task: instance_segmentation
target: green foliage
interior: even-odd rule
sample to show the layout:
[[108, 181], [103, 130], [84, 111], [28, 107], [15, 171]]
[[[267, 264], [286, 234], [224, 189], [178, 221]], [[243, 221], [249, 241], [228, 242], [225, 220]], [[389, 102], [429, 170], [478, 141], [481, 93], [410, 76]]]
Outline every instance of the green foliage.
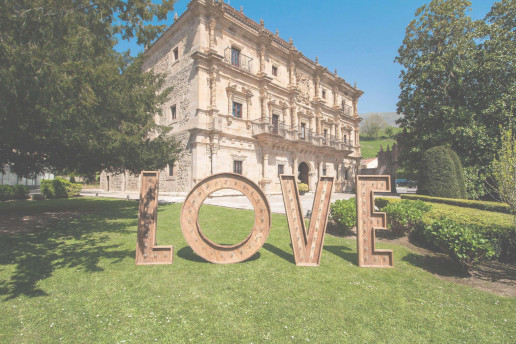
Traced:
[[17, 1], [1, 1], [0, 6], [0, 20], [2, 27], [0, 34], [0, 123], [0, 166], [11, 164], [12, 170], [21, 176], [31, 176], [45, 170], [71, 170], [87, 175], [102, 169], [115, 172], [127, 169], [136, 174], [145, 169], [159, 169], [176, 160], [179, 149], [173, 138], [166, 133], [170, 130], [155, 123], [154, 116], [161, 114], [161, 106], [171, 89], [165, 89], [162, 76], [142, 71], [143, 58], [117, 53], [113, 48], [119, 38], [126, 39], [136, 36], [138, 44], [150, 44], [166, 27], [151, 24], [154, 19], [163, 20], [172, 9], [173, 1], [166, 0], [156, 5], [151, 0], [131, 1], [102, 1], [34, 0], [21, 4]]
[[460, 198], [461, 194], [456, 175], [456, 168], [451, 158], [447, 148], [441, 146], [437, 146], [428, 150], [423, 154], [420, 165], [418, 177], [418, 188], [417, 193], [419, 194], [439, 197], [456, 198]]
[[356, 217], [357, 219], [356, 210], [356, 198], [353, 197], [347, 200], [337, 200], [330, 205], [330, 215], [331, 219], [337, 223], [340, 231], [345, 234], [350, 233], [352, 227], [356, 225]]
[[414, 227], [421, 223], [424, 213], [428, 212], [433, 207], [419, 200], [414, 201], [408, 200], [401, 200], [403, 201], [388, 203], [384, 208], [383, 206], [382, 211], [386, 212], [389, 228], [397, 235], [403, 235], [414, 229]]
[[515, 228], [516, 226], [516, 135], [513, 135], [512, 130], [505, 130], [502, 135], [502, 147], [499, 153], [499, 157], [492, 162], [493, 177], [497, 185], [497, 190], [501, 200], [507, 204], [515, 217]]
[[384, 129], [387, 125], [387, 124], [382, 117], [378, 114], [374, 114], [370, 116], [366, 118], [366, 119], [361, 126], [362, 131], [368, 136], [371, 137], [377, 138], [380, 131]]
[[445, 218], [434, 221], [430, 226], [425, 227], [424, 233], [426, 240], [438, 247], [452, 258], [458, 262], [467, 270], [482, 260], [491, 258], [495, 253], [489, 240], [482, 235], [479, 230], [469, 225], [460, 224]]
[[487, 194], [486, 183], [487, 176], [485, 172], [482, 171], [475, 167], [464, 167], [465, 188], [466, 187], [467, 198], [472, 199], [480, 199]]
[[460, 193], [460, 198], [464, 199], [467, 197], [465, 183], [464, 170], [458, 156], [453, 150], [449, 149], [447, 151], [454, 165], [455, 171], [455, 175], [459, 189]]
[[376, 157], [381, 147], [385, 150], [387, 146], [392, 146], [396, 141], [390, 138], [383, 138], [373, 139], [366, 137], [360, 136], [360, 144], [362, 159], [366, 159]]
[[397, 121], [404, 131], [397, 137], [400, 144], [400, 160], [406, 170], [417, 171], [419, 162], [424, 151], [438, 145], [448, 145], [458, 154], [464, 167], [473, 167], [480, 173], [488, 173], [488, 167], [501, 147], [501, 126], [515, 128], [516, 109], [513, 104], [516, 94], [516, 44], [514, 26], [516, 11], [513, 0], [505, 0], [494, 3], [490, 12], [484, 20], [475, 21], [466, 15], [471, 3], [465, 0], [433, 0], [417, 10], [415, 19], [408, 25], [403, 43], [395, 60], [402, 66], [399, 100], [396, 111], [404, 116]]
[[470, 200], [460, 199], [444, 198], [410, 194], [403, 194], [399, 196], [403, 199], [414, 200], [421, 200], [427, 202], [448, 204], [457, 206], [497, 212], [504, 213], [510, 213], [510, 207], [505, 204], [497, 202]]
[[298, 186], [298, 190], [299, 192], [303, 192], [304, 193], [309, 191], [308, 185], [304, 183], [299, 183]]
[[29, 196], [29, 189], [27, 186], [23, 185], [0, 185], [0, 201], [11, 200], [23, 200], [28, 198]]
[[82, 188], [81, 184], [72, 183], [65, 179], [60, 178], [56, 178], [52, 180], [42, 180], [40, 188], [42, 194], [48, 199], [67, 198], [74, 197], [78, 196]]

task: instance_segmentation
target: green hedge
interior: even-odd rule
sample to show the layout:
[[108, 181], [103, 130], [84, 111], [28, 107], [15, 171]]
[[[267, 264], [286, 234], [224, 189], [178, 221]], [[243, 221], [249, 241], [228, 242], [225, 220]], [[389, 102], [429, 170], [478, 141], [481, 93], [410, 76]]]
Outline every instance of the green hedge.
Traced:
[[[516, 261], [516, 229], [513, 223], [513, 217], [509, 214], [458, 206], [451, 205], [440, 203], [434, 203], [431, 210], [424, 214], [422, 221], [423, 226], [416, 226], [413, 233], [417, 236], [421, 237], [425, 226], [431, 225], [435, 221], [445, 218], [474, 229], [478, 233], [489, 240], [494, 250], [493, 258], [503, 261]], [[375, 205], [381, 210], [387, 204], [394, 202], [400, 202], [400, 199], [382, 198], [375, 198]], [[434, 243], [428, 242], [431, 246]]]
[[48, 199], [63, 198], [67, 198], [74, 197], [78, 196], [82, 188], [82, 184], [71, 183], [67, 180], [59, 178], [56, 178], [52, 180], [42, 180], [40, 189], [42, 194]]
[[420, 200], [415, 201], [403, 200], [400, 202], [391, 202], [384, 207], [383, 207], [382, 211], [386, 212], [388, 221], [388, 225], [389, 227], [395, 235], [403, 235], [411, 231], [411, 230], [422, 222], [423, 215], [430, 210], [432, 206]]
[[448, 148], [441, 146], [436, 146], [425, 151], [422, 156], [419, 168], [418, 179], [418, 186], [417, 193], [423, 195], [453, 198], [461, 198], [461, 190], [457, 176], [457, 168], [452, 158]]
[[512, 209], [506, 204], [497, 202], [493, 202], [472, 200], [457, 199], [436, 197], [420, 195], [410, 194], [402, 194], [401, 197], [403, 199], [416, 200], [421, 200], [427, 202], [448, 204], [463, 207], [473, 208], [482, 210], [491, 211], [510, 214]]
[[24, 185], [0, 185], [0, 199], [1, 201], [18, 199], [27, 199], [29, 196], [29, 187], [28, 187]]

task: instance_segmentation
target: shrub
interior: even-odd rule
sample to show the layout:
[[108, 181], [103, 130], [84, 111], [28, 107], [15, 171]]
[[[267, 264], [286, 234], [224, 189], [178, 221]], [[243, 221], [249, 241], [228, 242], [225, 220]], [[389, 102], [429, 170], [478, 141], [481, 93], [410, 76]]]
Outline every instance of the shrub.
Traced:
[[386, 212], [389, 228], [397, 235], [402, 235], [410, 231], [422, 221], [423, 215], [431, 209], [432, 206], [420, 201], [401, 200], [403, 201], [389, 203], [381, 210]]
[[308, 192], [309, 189], [307, 184], [303, 183], [299, 183], [298, 186], [299, 193], [300, 192]]
[[29, 198], [29, 193], [30, 191], [28, 186], [22, 185], [14, 185], [12, 186], [13, 192], [13, 199], [17, 199], [22, 200]]
[[338, 200], [330, 205], [330, 215], [332, 220], [337, 223], [339, 230], [343, 233], [349, 233], [352, 227], [356, 225], [356, 198], [351, 198], [347, 200]]
[[418, 188], [417, 193], [419, 194], [431, 196], [453, 198], [460, 198], [461, 196], [456, 174], [456, 169], [447, 148], [441, 146], [437, 146], [430, 149], [423, 153], [421, 163], [419, 167], [418, 182]]
[[29, 189], [27, 186], [23, 185], [0, 185], [0, 200], [5, 201], [5, 200], [22, 199], [27, 199], [29, 195]]
[[81, 184], [70, 183], [70, 182], [64, 179], [56, 178], [52, 180], [42, 180], [40, 189], [42, 194], [48, 199], [59, 198], [65, 198], [78, 196], [82, 188]]
[[495, 253], [489, 240], [482, 235], [478, 230], [472, 226], [457, 223], [448, 219], [443, 218], [433, 222], [433, 223], [425, 228], [424, 233], [426, 240], [439, 248], [453, 259], [461, 264], [464, 269], [467, 270], [480, 261], [491, 258]]
[[504, 203], [484, 201], [459, 199], [444, 198], [410, 194], [402, 194], [401, 197], [403, 199], [418, 200], [417, 199], [425, 201], [425, 202], [440, 203], [458, 206], [461, 207], [473, 208], [482, 210], [491, 211], [510, 214], [511, 211], [509, 206]]
[[467, 197], [466, 190], [465, 178], [464, 174], [464, 170], [460, 160], [458, 156], [453, 150], [449, 149], [447, 149], [447, 151], [454, 165], [456, 178], [459, 189], [460, 194], [460, 198], [464, 199]]

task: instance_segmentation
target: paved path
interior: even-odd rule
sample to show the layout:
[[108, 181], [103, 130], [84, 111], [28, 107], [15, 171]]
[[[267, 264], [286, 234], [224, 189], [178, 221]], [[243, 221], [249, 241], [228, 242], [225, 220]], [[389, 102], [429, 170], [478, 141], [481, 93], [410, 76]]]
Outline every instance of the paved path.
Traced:
[[[205, 200], [204, 204], [222, 206], [240, 209], [253, 209], [251, 203], [245, 196], [227, 195], [226, 196], [210, 197]], [[82, 196], [96, 197], [105, 197], [136, 200], [139, 199], [139, 193], [132, 191], [125, 192], [113, 191], [107, 192], [100, 189], [84, 189], [80, 192]], [[267, 197], [272, 212], [275, 213], [285, 214], [285, 210], [282, 195], [271, 195]], [[159, 193], [159, 203], [163, 204], [170, 203], [182, 203], [187, 195], [185, 195], [170, 193]], [[307, 194], [300, 196], [302, 209], [305, 214], [309, 209], [311, 212], [314, 198], [314, 193], [307, 193]], [[354, 194], [348, 193], [334, 193], [331, 199], [331, 203], [337, 200], [348, 199], [355, 196]]]

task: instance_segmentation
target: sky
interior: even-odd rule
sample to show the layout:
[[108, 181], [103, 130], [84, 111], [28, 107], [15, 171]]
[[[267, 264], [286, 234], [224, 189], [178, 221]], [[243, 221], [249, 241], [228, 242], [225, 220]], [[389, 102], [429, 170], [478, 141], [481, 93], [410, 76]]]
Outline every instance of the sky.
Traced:
[[[395, 112], [399, 91], [399, 77], [401, 66], [393, 62], [404, 37], [406, 27], [414, 17], [416, 10], [430, 0], [268, 0], [230, 0], [230, 5], [238, 10], [242, 6], [245, 15], [257, 22], [263, 19], [268, 30], [275, 32], [278, 28], [280, 37], [287, 41], [292, 37], [295, 47], [307, 57], [313, 60], [318, 57], [320, 64], [332, 72], [337, 69], [339, 75], [352, 85], [356, 82], [358, 88], [365, 92], [358, 102], [358, 113], [379, 112]], [[489, 12], [494, 0], [472, 0], [470, 16], [474, 19], [482, 19]], [[132, 56], [144, 49], [133, 42], [120, 41], [117, 47], [119, 51], [131, 50]], [[165, 22], [170, 25], [173, 21], [174, 13], [182, 14], [190, 0], [177, 0], [174, 6], [174, 11]]]

